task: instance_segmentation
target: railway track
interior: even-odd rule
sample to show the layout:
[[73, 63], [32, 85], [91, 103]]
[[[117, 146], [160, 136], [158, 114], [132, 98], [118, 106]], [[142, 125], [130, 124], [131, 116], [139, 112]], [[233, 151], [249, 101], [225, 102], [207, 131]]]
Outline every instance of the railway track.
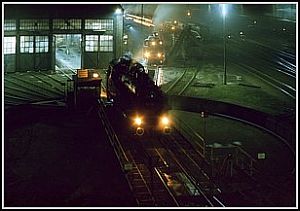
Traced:
[[[132, 155], [132, 161], [135, 165], [133, 173], [136, 176], [131, 183], [135, 187], [139, 187], [132, 190], [136, 191], [138, 188], [143, 189], [143, 193], [134, 193], [138, 198], [142, 196], [142, 200], [138, 199], [137, 201], [143, 202], [138, 205], [147, 205], [151, 204], [155, 206], [190, 206], [211, 207], [216, 206], [216, 200], [212, 202], [202, 188], [199, 187], [200, 182], [198, 182], [200, 177], [198, 172], [199, 168], [196, 169], [198, 175], [197, 179], [190, 176], [190, 172], [186, 170], [187, 160], [184, 165], [181, 157], [166, 147], [160, 148], [154, 146], [141, 146], [136, 150], [127, 151]], [[156, 145], [157, 140], [152, 140], [153, 145]], [[202, 177], [201, 185], [204, 185]], [[176, 146], [177, 149], [182, 147]], [[146, 197], [149, 200], [145, 200]]]
[[[31, 103], [38, 104], [39, 102], [43, 103], [50, 100], [64, 100], [66, 93], [66, 79], [61, 80], [46, 73], [40, 72], [29, 72], [25, 74], [14, 75], [16, 74], [11, 74], [7, 75], [4, 79], [5, 83], [4, 82], [5, 88], [5, 100], [6, 108], [15, 105], [26, 104]], [[71, 76], [67, 74], [61, 70], [63, 76], [67, 79], [71, 79]]]
[[[180, 134], [176, 133], [176, 138], [161, 137], [151, 136], [136, 137], [128, 134], [119, 134], [119, 142], [123, 149], [121, 150], [131, 167], [126, 173], [126, 177], [136, 199], [138, 206], [198, 206], [202, 207], [225, 206], [217, 196], [211, 193], [217, 190], [201, 167], [199, 163], [203, 163], [203, 159], [194, 148], [187, 140], [178, 142], [179, 138], [184, 139]], [[121, 126], [114, 121], [112, 128]], [[185, 147], [180, 145], [185, 143]], [[108, 121], [113, 122], [109, 118]], [[191, 161], [193, 164], [191, 167]]]
[[187, 89], [191, 84], [195, 78], [198, 72], [198, 68], [186, 68], [182, 74], [165, 90], [165, 93], [175, 95], [182, 95]]
[[[137, 201], [138, 206], [169, 206], [167, 207], [180, 206], [174, 196], [168, 188], [167, 183], [163, 179], [162, 175], [158, 167], [155, 166], [155, 163], [150, 163], [155, 161], [155, 155], [150, 155], [146, 152], [140, 148], [138, 153], [136, 150], [127, 151], [126, 153], [130, 159], [130, 160], [134, 167], [132, 169], [127, 175], [131, 187], [135, 197]], [[149, 160], [147, 161], [145, 160], [145, 156]], [[141, 151], [144, 151], [144, 152], [141, 156]]]
[[[115, 111], [106, 110], [106, 112], [101, 104], [98, 113], [107, 132], [110, 138], [110, 141], [114, 149], [129, 185], [135, 197], [138, 206], [178, 206], [178, 204], [171, 192], [167, 188], [167, 184], [165, 184], [158, 170], [149, 162], [153, 161], [151, 157], [142, 146], [137, 140], [129, 139], [128, 135], [126, 140], [120, 138], [116, 135], [115, 130], [110, 123], [112, 121], [108, 118], [110, 113]], [[136, 143], [131, 149], [132, 143]], [[128, 145], [123, 143], [127, 141]]]
[[32, 103], [36, 103], [50, 99], [57, 100], [62, 99], [61, 94], [50, 92], [43, 90], [41, 90], [37, 87], [28, 82], [21, 81], [15, 78], [5, 78], [5, 98], [4, 103], [5, 101], [6, 108], [13, 105], [18, 105]]
[[261, 71], [261, 69], [255, 68], [251, 66], [243, 64], [235, 64], [238, 66], [242, 67], [243, 69], [248, 71], [248, 72], [256, 77], [260, 78], [262, 80], [267, 84], [268, 84], [285, 95], [294, 100], [296, 99], [296, 88], [283, 82]]
[[[223, 207], [225, 206], [222, 201], [217, 195], [219, 194], [219, 189], [210, 178], [207, 172], [211, 169], [208, 165], [201, 152], [195, 144], [188, 140], [184, 137], [175, 129], [174, 132], [169, 136], [164, 136], [161, 140], [166, 149], [169, 153], [176, 164], [179, 168], [182, 176], [187, 181], [188, 181], [186, 185], [188, 186], [190, 196], [191, 196], [196, 206], [215, 207]], [[197, 203], [195, 203], [195, 198], [197, 198]]]
[[59, 68], [56, 70], [59, 72], [65, 77], [70, 80], [72, 80], [72, 76], [70, 75], [76, 74], [76, 71], [74, 69], [70, 68], [67, 69]]
[[[172, 135], [152, 138], [144, 137], [140, 140], [124, 139], [120, 142], [132, 142], [132, 148], [127, 148], [128, 152], [133, 154], [132, 159], [139, 164], [140, 170], [147, 185], [150, 193], [156, 194], [158, 184], [165, 186], [165, 188], [159, 188], [161, 192], [167, 193], [169, 202], [176, 202], [175, 204], [181, 207], [189, 206], [210, 207], [216, 207], [233, 206], [238, 202], [234, 200], [239, 199], [241, 204], [252, 203], [255, 207], [256, 201], [260, 198], [271, 205], [270, 197], [279, 194], [283, 194], [279, 187], [270, 183], [266, 179], [261, 179], [260, 172], [255, 169], [255, 160], [248, 154], [237, 146], [232, 146], [228, 152], [240, 152], [236, 154], [233, 153], [235, 162], [231, 168], [229, 163], [224, 165], [227, 157], [222, 158], [219, 162], [221, 162], [224, 169], [231, 169], [233, 175], [230, 176], [223, 172], [221, 177], [211, 173], [212, 164], [219, 165], [215, 160], [209, 160], [212, 158], [203, 159], [203, 153], [201, 147], [199, 147], [189, 139], [183, 137], [181, 133], [175, 132]], [[230, 193], [230, 190], [226, 190], [228, 183], [233, 177], [236, 182], [242, 184], [236, 193]], [[167, 199], [164, 197], [158, 197], [162, 201], [157, 201], [156, 195], [152, 195], [154, 199], [153, 203], [157, 206], [166, 206], [161, 204]], [[156, 174], [155, 185], [151, 181], [151, 168], [155, 169]], [[155, 164], [148, 166], [150, 157]], [[188, 131], [188, 133], [196, 133], [196, 131]], [[161, 178], [159, 182], [157, 177]], [[229, 179], [227, 183], [225, 178]]]
[[[253, 192], [242, 188], [238, 192], [229, 194], [228, 191], [223, 189], [227, 185], [224, 181], [220, 183], [220, 177], [211, 172], [212, 164], [219, 165], [216, 161], [206, 156], [206, 150], [202, 148], [191, 138], [187, 138], [180, 132], [175, 132], [170, 135], [159, 138], [143, 136], [140, 140], [136, 140], [125, 134], [120, 140], [123, 146], [127, 156], [131, 158], [130, 162], [133, 166], [132, 169], [136, 179], [131, 180], [135, 182], [130, 182], [133, 191], [142, 190], [142, 194], [135, 194], [139, 197], [142, 197], [139, 205], [142, 206], [166, 206], [170, 203], [177, 206], [220, 207], [231, 206], [238, 202], [231, 199], [239, 199], [244, 202], [251, 201], [255, 204], [255, 197], [252, 196]], [[260, 192], [256, 197], [260, 195], [263, 189], [265, 192], [280, 191], [276, 188], [270, 189], [270, 185], [254, 179], [251, 174], [259, 175], [254, 169], [242, 168], [238, 166], [230, 167], [230, 164], [223, 165], [222, 169], [231, 169], [233, 175], [240, 175], [236, 182], [241, 182], [241, 184], [253, 184], [257, 182], [256, 191]], [[241, 166], [251, 166], [251, 158], [247, 159], [247, 154], [240, 149], [240, 154], [241, 158], [235, 158]], [[164, 197], [155, 197], [155, 192], [164, 193]], [[198, 133], [189, 129], [188, 134]], [[233, 146], [231, 150], [238, 150], [238, 146]], [[225, 162], [228, 157], [224, 157], [220, 161]], [[149, 160], [152, 160], [152, 165], [149, 166]], [[194, 136], [201, 139], [198, 134]], [[148, 201], [143, 199], [148, 197]], [[227, 174], [226, 178], [229, 178]]]
[[[260, 79], [266, 83], [282, 93], [288, 97], [294, 100], [296, 99], [296, 73], [295, 58], [292, 54], [279, 50], [272, 49], [268, 49], [259, 45], [255, 44], [255, 54], [252, 54], [242, 49], [254, 48], [254, 46], [247, 44], [239, 43], [241, 42], [231, 41], [230, 44], [232, 49], [228, 51], [229, 58], [232, 64], [241, 67], [255, 77]], [[237, 52], [240, 58], [242, 58], [243, 62], [236, 62], [237, 58], [231, 52]]]
[[[227, 146], [223, 149], [217, 147], [215, 150], [213, 146], [206, 146], [206, 152], [205, 159], [208, 163], [201, 161], [202, 153], [194, 153], [188, 149], [195, 147], [189, 147], [190, 143], [197, 141], [190, 138], [176, 139], [178, 140], [168, 141], [170, 147], [171, 143], [172, 143], [182, 147], [181, 151], [175, 152], [187, 157], [185, 159], [181, 159], [182, 161], [186, 160], [188, 170], [190, 168], [189, 175], [195, 175], [196, 181], [203, 181], [203, 177], [197, 178], [200, 175], [199, 170], [192, 173], [196, 169], [202, 169], [209, 176], [205, 178], [212, 180], [216, 187], [210, 187], [211, 190], [218, 190], [219, 187], [221, 191], [213, 191], [215, 192], [219, 192], [219, 197], [211, 196], [212, 200], [216, 198], [227, 206], [233, 206], [238, 203], [243, 204], [250, 203], [254, 206], [262, 205], [262, 200], [267, 206], [276, 203], [271, 198], [280, 195], [282, 198], [285, 194], [284, 191], [285, 187], [284, 183], [280, 182], [281, 178], [274, 175], [270, 177], [265, 175], [266, 172], [262, 172], [262, 168], [255, 158], [254, 158], [243, 149], [237, 145]], [[221, 155], [225, 152], [220, 153], [221, 157], [211, 157], [212, 151], [216, 150], [225, 150], [227, 154], [232, 156], [231, 158]], [[241, 184], [241, 186], [236, 193], [229, 193], [227, 186], [236, 183]], [[186, 134], [198, 133], [190, 128], [189, 127], [185, 133]], [[220, 115], [221, 114], [210, 114], [232, 119], [232, 117]], [[290, 147], [288, 143], [284, 142], [288, 147], [295, 156], [294, 150]], [[251, 123], [235, 118], [235, 120], [249, 124]], [[288, 175], [292, 175], [294, 171], [292, 168]], [[219, 171], [217, 166], [223, 166]], [[238, 198], [240, 202], [233, 200]], [[258, 127], [258, 126], [252, 123], [253, 126]], [[202, 142], [202, 140], [198, 140], [198, 142]], [[196, 164], [200, 164], [199, 168]], [[220, 198], [224, 200], [219, 200]]]

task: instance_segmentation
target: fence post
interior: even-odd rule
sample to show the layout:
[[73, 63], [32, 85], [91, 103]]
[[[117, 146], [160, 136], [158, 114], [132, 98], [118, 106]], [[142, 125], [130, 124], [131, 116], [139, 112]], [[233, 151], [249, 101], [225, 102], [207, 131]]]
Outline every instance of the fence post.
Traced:
[[213, 167], [214, 169], [213, 160], [213, 147], [211, 147], [210, 157], [211, 163], [211, 172], [212, 178], [214, 175], [214, 171]]
[[253, 162], [251, 158], [250, 163], [250, 175], [253, 176]]

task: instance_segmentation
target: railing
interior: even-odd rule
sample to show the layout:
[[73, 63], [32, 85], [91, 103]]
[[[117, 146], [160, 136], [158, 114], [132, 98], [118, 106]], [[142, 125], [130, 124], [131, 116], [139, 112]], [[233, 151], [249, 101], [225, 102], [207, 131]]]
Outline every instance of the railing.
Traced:
[[212, 170], [211, 172], [212, 176], [215, 176], [217, 172], [220, 174], [226, 174], [225, 170], [227, 165], [228, 167], [229, 165], [230, 176], [233, 176], [234, 172], [233, 171], [239, 169], [237, 170], [242, 170], [242, 171], [250, 176], [253, 176], [254, 174], [259, 172], [257, 164], [257, 160], [255, 159], [248, 153], [239, 146], [230, 144], [225, 146], [221, 145], [207, 145], [206, 148], [206, 157], [208, 161], [211, 165]]
[[202, 111], [206, 111], [212, 114], [241, 121], [252, 125], [256, 127], [260, 126], [261, 128], [275, 136], [283, 141], [289, 148], [294, 155], [295, 153], [295, 141], [296, 135], [295, 133], [296, 129], [294, 128], [292, 122], [291, 124], [284, 122], [280, 121], [274, 116], [263, 112], [233, 104], [224, 102], [217, 101], [201, 98], [182, 96], [168, 95], [168, 104], [175, 110], [181, 110], [200, 113]]
[[[237, 168], [243, 171], [250, 176], [259, 171], [258, 169], [257, 160], [252, 157], [252, 156], [239, 146], [234, 144], [230, 144], [226, 146], [220, 145], [206, 145], [205, 139], [201, 135], [195, 131], [188, 125], [183, 121], [178, 120], [180, 119], [174, 118], [176, 128], [184, 137], [188, 139], [193, 146], [198, 151], [201, 156], [209, 162], [212, 166], [212, 175], [214, 175], [216, 169], [213, 169], [217, 163], [222, 162], [226, 159], [231, 166], [233, 171], [233, 168]], [[230, 173], [233, 174], [233, 172]]]

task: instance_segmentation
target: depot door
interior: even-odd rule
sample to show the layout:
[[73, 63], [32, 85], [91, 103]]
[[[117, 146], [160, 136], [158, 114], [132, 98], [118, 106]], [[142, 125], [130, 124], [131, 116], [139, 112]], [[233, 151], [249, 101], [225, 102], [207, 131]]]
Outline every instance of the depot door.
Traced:
[[55, 69], [73, 70], [80, 69], [82, 65], [81, 64], [81, 59], [82, 55], [81, 50], [81, 41], [82, 37], [81, 34], [55, 34], [55, 65]]

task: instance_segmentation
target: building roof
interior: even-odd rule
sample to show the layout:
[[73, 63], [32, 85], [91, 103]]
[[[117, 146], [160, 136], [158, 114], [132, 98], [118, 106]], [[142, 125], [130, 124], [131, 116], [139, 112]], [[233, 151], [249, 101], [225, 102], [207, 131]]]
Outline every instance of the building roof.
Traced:
[[57, 4], [53, 4], [43, 3], [41, 4], [4, 4], [4, 15], [5, 19], [28, 18], [93, 18], [106, 17], [112, 16], [117, 8], [122, 8], [120, 4]]

